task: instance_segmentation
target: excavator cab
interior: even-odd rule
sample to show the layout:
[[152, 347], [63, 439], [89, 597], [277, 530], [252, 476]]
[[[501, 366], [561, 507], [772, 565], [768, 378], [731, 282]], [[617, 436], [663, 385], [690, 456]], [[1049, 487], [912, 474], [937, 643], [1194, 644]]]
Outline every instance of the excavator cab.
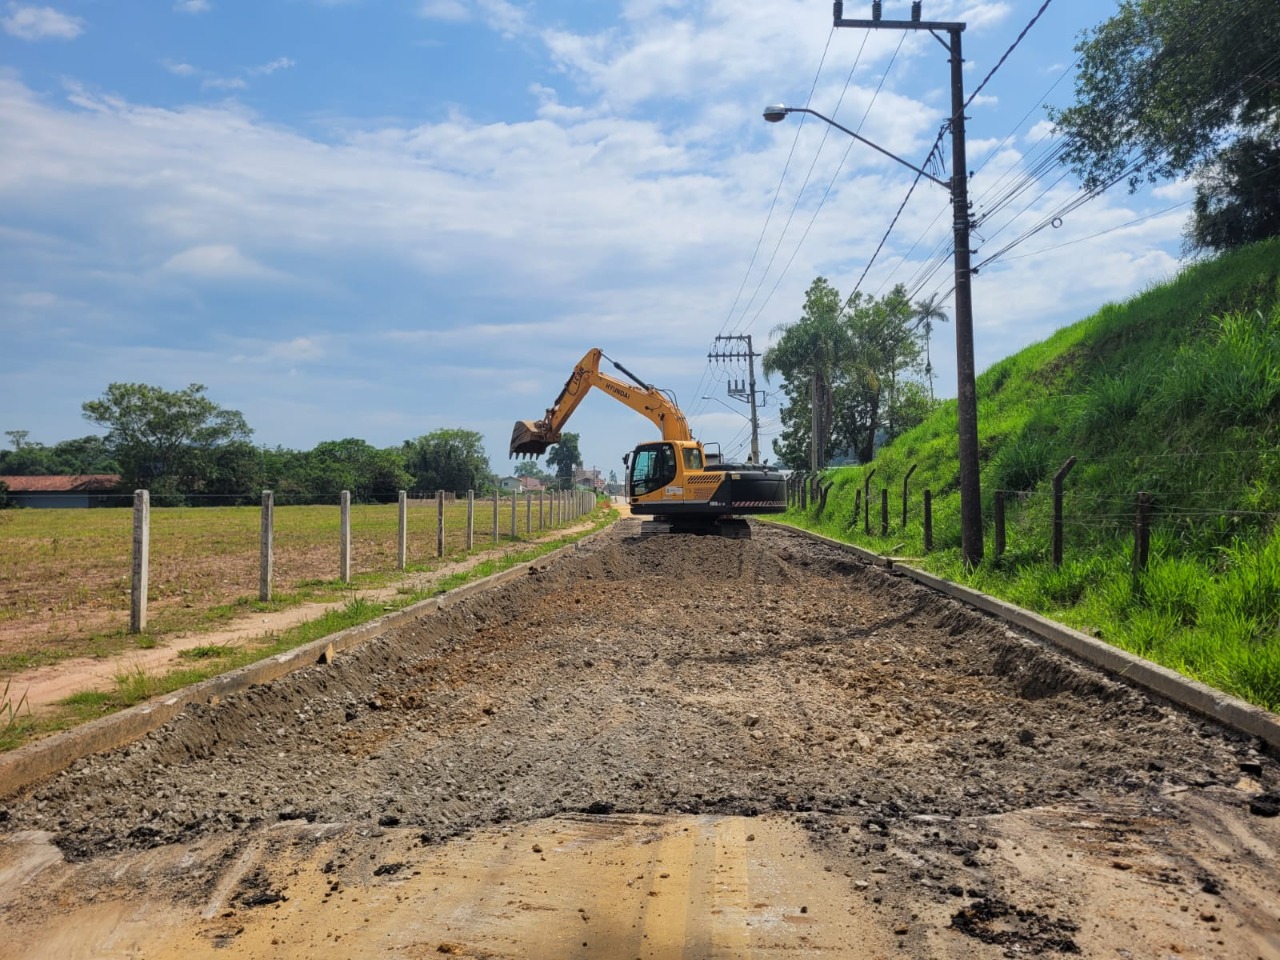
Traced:
[[638, 446], [630, 456], [628, 480], [628, 491], [631, 498], [641, 497], [666, 487], [676, 479], [677, 473], [676, 451], [671, 443], [655, 442]]

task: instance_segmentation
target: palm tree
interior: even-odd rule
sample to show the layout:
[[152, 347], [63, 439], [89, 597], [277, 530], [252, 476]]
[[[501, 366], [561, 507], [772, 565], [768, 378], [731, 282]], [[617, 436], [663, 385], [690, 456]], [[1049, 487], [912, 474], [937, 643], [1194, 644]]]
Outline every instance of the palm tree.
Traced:
[[939, 294], [935, 293], [914, 304], [914, 318], [918, 329], [922, 329], [925, 341], [925, 350], [926, 360], [925, 371], [929, 389], [930, 402], [934, 400], [933, 380], [934, 376], [930, 353], [930, 340], [934, 321], [945, 322], [949, 319], [942, 307], [940, 302], [941, 298]]

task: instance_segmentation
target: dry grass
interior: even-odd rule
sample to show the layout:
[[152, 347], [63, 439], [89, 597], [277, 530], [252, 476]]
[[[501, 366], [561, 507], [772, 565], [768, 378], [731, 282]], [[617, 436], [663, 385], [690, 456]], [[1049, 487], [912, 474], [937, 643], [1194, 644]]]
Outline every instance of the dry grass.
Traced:
[[[151, 514], [148, 631], [142, 638], [128, 636], [133, 512], [129, 509], [29, 510], [0, 512], [0, 671], [9, 672], [75, 655], [111, 653], [132, 646], [150, 646], [156, 635], [212, 627], [253, 609], [275, 609], [305, 600], [341, 598], [350, 588], [339, 582], [339, 510], [337, 506], [277, 506], [274, 527], [274, 600], [266, 606], [258, 602], [260, 509], [256, 507], [153, 508]], [[398, 507], [391, 505], [352, 505], [352, 581], [363, 587], [383, 585], [396, 577]], [[437, 512], [434, 500], [409, 503], [407, 569], [426, 571], [466, 553], [466, 501], [445, 504], [444, 558], [437, 557]], [[530, 525], [523, 497], [516, 508], [517, 536], [511, 537], [511, 497], [500, 502], [498, 532], [500, 543], [515, 543], [539, 534], [538, 502], [533, 500]], [[493, 499], [475, 502], [475, 549], [493, 547]], [[545, 510], [545, 529], [550, 529], [550, 509]]]

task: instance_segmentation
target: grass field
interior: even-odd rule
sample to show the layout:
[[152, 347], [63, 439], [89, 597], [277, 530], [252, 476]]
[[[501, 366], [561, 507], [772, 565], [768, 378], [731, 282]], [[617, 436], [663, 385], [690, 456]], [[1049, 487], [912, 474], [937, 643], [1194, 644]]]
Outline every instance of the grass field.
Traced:
[[[274, 514], [273, 599], [265, 605], [258, 600], [261, 509], [255, 507], [153, 508], [151, 512], [148, 630], [139, 636], [128, 635], [131, 583], [132, 510], [128, 509], [18, 510], [0, 512], [0, 676], [74, 655], [104, 655], [134, 646], [149, 646], [166, 633], [212, 628], [248, 611], [278, 608], [309, 600], [341, 600], [355, 588], [381, 586], [397, 578], [398, 505], [353, 505], [351, 509], [351, 585], [339, 579], [340, 512], [337, 506], [277, 506]], [[467, 501], [447, 502], [444, 513], [444, 552], [438, 557], [438, 515], [435, 500], [409, 502], [406, 570], [412, 572], [431, 570], [466, 553]], [[515, 547], [552, 528], [550, 502], [544, 500], [541, 525], [538, 499], [516, 503], [516, 535], [512, 537], [512, 503], [509, 494], [499, 503], [497, 544]], [[493, 497], [475, 502], [474, 543], [477, 550], [495, 546]]]

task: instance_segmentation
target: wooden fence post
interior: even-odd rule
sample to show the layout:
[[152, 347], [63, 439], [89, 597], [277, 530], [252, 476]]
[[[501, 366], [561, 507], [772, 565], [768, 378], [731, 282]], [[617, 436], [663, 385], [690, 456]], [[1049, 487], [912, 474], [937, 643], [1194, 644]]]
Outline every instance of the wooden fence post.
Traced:
[[525, 491], [526, 534], [532, 534], [532, 502], [531, 491]]
[[800, 511], [807, 511], [808, 505], [808, 495], [809, 485], [807, 476], [802, 477], [800, 485]]
[[1006, 549], [1005, 504], [1004, 491], [998, 489], [994, 494], [994, 550], [997, 560], [1003, 555]]
[[1132, 570], [1133, 587], [1135, 592], [1141, 592], [1141, 576], [1146, 570], [1149, 557], [1149, 541], [1150, 493], [1140, 492], [1137, 496], [1134, 531], [1135, 539]]
[[882, 487], [881, 506], [881, 524], [880, 535], [883, 537], [888, 535], [889, 529], [889, 491], [887, 487]]
[[1054, 476], [1052, 484], [1053, 494], [1053, 533], [1052, 556], [1054, 568], [1061, 566], [1063, 554], [1063, 481], [1076, 462], [1076, 457], [1072, 456], [1068, 459]]
[[496, 545], [499, 541], [499, 510], [500, 492], [498, 488], [495, 488], [493, 496], [492, 527], [492, 540]]
[[437, 557], [442, 558], [445, 553], [445, 490], [438, 490], [436, 495], [437, 507]]
[[466, 539], [466, 546], [467, 552], [471, 552], [474, 548], [474, 528], [475, 506], [475, 496], [473, 490], [469, 490], [467, 494]]
[[274, 491], [264, 490], [261, 496], [260, 555], [259, 600], [265, 602], [271, 600], [273, 587], [273, 541], [274, 519]]
[[401, 571], [406, 570], [407, 558], [407, 491], [401, 490], [398, 494], [398, 525], [397, 548], [397, 569]]
[[350, 516], [351, 496], [349, 491], [343, 490], [340, 494], [340, 539], [339, 552], [340, 580], [344, 583], [350, 582], [351, 576], [351, 520]]
[[902, 528], [905, 530], [908, 520], [908, 484], [911, 476], [917, 468], [917, 464], [912, 464], [903, 479], [902, 500]]
[[932, 490], [926, 489], [923, 494], [924, 526], [924, 551], [927, 553], [931, 551], [933, 547], [932, 499]]
[[538, 503], [539, 508], [538, 513], [538, 528], [540, 531], [546, 529], [544, 504], [545, 500], [545, 491], [540, 489]]
[[863, 501], [865, 506], [864, 523], [864, 534], [869, 536], [871, 532], [870, 521], [870, 497], [869, 490], [871, 477], [876, 473], [876, 468], [871, 468], [864, 476]]
[[149, 573], [149, 535], [150, 503], [149, 490], [135, 490], [133, 508], [131, 598], [130, 634], [142, 633], [146, 629]]

